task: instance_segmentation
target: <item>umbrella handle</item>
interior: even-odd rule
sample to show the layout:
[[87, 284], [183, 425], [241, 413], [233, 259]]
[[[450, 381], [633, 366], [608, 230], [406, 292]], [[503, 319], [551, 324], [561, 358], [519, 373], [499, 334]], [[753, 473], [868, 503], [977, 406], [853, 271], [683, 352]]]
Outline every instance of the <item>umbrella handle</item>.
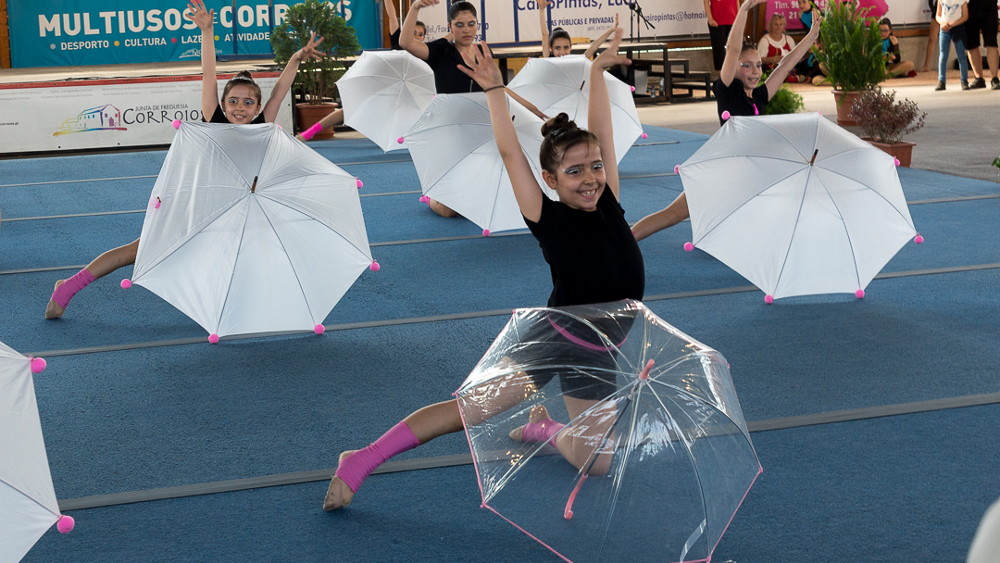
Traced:
[[578, 493], [582, 487], [583, 483], [587, 478], [589, 474], [584, 473], [574, 488], [569, 497], [564, 510], [564, 518], [568, 520], [572, 518], [574, 514], [572, 510], [572, 506]]

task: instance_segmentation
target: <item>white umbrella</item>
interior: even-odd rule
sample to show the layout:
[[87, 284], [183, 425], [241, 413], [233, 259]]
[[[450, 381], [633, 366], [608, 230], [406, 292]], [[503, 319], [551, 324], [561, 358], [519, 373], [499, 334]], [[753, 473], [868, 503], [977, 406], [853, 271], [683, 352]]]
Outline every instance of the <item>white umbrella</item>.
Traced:
[[433, 72], [427, 63], [405, 51], [365, 51], [337, 83], [344, 109], [345, 123], [363, 134], [387, 152], [393, 150], [405, 148], [405, 144], [400, 141], [411, 126], [430, 103], [436, 92]]
[[49, 468], [34, 390], [32, 374], [41, 372], [45, 367], [44, 359], [24, 357], [0, 341], [0, 561], [19, 561], [52, 525], [56, 523], [60, 532], [69, 532], [73, 526], [73, 518], [60, 514]]
[[[413, 126], [406, 137], [424, 194], [451, 208], [483, 229], [485, 234], [526, 227], [514, 196], [510, 181], [496, 145], [485, 94], [480, 93], [439, 94]], [[509, 100], [508, 104], [520, 144], [540, 186], [553, 200], [558, 198], [542, 181], [539, 157], [541, 141], [541, 120], [516, 102]]]
[[[536, 106], [544, 115], [553, 116], [563, 111], [582, 128], [587, 128], [590, 74], [592, 63], [582, 55], [569, 55], [564, 57], [531, 58], [509, 84], [509, 88]], [[631, 87], [609, 73], [603, 72], [611, 103], [616, 158], [620, 162], [637, 138], [644, 134], [635, 105]]]
[[304, 330], [322, 331], [322, 321], [365, 268], [378, 269], [371, 256], [358, 193], [360, 182], [273, 124], [240, 125], [185, 122], [181, 125], [157, 178], [144, 222], [132, 279], [177, 307], [210, 333], [210, 342], [223, 335]]
[[686, 248], [698, 247], [719, 259], [765, 292], [768, 303], [779, 297], [833, 293], [851, 293], [863, 298], [865, 287], [908, 240], [916, 235], [892, 157], [814, 112], [784, 115], [730, 118], [703, 146], [678, 168], [690, 210], [693, 240]]

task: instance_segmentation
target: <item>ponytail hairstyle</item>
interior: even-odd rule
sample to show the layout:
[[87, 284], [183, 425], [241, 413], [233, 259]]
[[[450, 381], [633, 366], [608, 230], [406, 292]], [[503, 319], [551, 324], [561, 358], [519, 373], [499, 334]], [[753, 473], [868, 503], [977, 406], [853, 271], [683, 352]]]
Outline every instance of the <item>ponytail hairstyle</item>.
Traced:
[[244, 70], [240, 72], [226, 83], [223, 92], [223, 101], [227, 97], [232, 87], [236, 85], [248, 85], [256, 98], [259, 106], [262, 102], [262, 96], [260, 87], [253, 79], [249, 71]]
[[562, 38], [568, 41], [572, 44], [572, 39], [570, 35], [566, 30], [561, 27], [557, 27], [553, 29], [549, 38], [549, 44], [550, 48], [554, 46], [555, 40]]
[[465, 1], [460, 1], [452, 4], [449, 9], [448, 16], [449, 23], [456, 18], [459, 13], [465, 11], [471, 12], [475, 18], [478, 18], [477, 10], [471, 2]]
[[540, 162], [543, 169], [555, 176], [565, 154], [568, 149], [580, 143], [587, 143], [598, 144], [598, 139], [595, 134], [587, 130], [579, 128], [574, 121], [570, 120], [567, 114], [563, 112], [545, 122], [542, 127], [541, 131], [544, 137], [540, 148]]

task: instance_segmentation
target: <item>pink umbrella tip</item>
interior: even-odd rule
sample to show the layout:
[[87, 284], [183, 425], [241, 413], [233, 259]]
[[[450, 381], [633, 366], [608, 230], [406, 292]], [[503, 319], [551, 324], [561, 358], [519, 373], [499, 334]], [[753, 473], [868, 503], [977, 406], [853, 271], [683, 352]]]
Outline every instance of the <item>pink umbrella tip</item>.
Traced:
[[132, 284], [131, 280], [126, 278], [127, 279], [123, 279], [120, 283], [120, 287], [123, 289], [127, 289], [131, 288]]
[[373, 260], [369, 267], [370, 271], [376, 272], [380, 270], [380, 264], [375, 260]]
[[689, 252], [693, 251], [694, 247], [694, 246], [691, 242], [687, 242], [685, 243], [684, 243], [683, 247], [685, 251]]
[[45, 370], [47, 366], [47, 362], [42, 358], [32, 358], [30, 361], [30, 366], [31, 372], [36, 374], [41, 372]]
[[173, 120], [172, 123], [172, 127], [175, 129], [179, 129], [179, 128], [181, 125], [181, 121], [179, 120]]
[[645, 139], [648, 138], [648, 134], [644, 132], [641, 134], [641, 138]]
[[901, 163], [899, 159], [898, 158], [894, 158], [894, 165], [897, 167], [899, 167]]
[[313, 329], [315, 334], [320, 335], [318, 334], [322, 334], [326, 331], [324, 325], [320, 324], [316, 324]]
[[491, 233], [489, 229], [484, 229], [482, 232], [483, 236], [486, 237], [490, 236]]
[[773, 296], [769, 294], [767, 294], [764, 299], [766, 304], [773, 304], [774, 300]]
[[858, 289], [855, 293], [856, 298], [860, 299], [864, 298], [866, 292], [862, 289]]
[[360, 189], [363, 187], [364, 183], [358, 178], [356, 178], [356, 184], [358, 189]]
[[396, 139], [396, 142], [399, 144], [403, 144], [404, 142], [404, 137], [401, 136]]
[[731, 117], [731, 113], [727, 110], [728, 111], [723, 111], [722, 115], [721, 113], [721, 117], [723, 120], [727, 120]]
[[154, 204], [154, 208], [157, 209], [159, 209], [161, 205], [161, 200], [157, 195], [156, 199], [156, 203]]
[[680, 165], [675, 165], [674, 169], [674, 173], [677, 174], [679, 174], [680, 170]]
[[630, 86], [630, 90], [631, 92], [635, 92], [636, 90], [635, 86]]
[[209, 335], [208, 340], [209, 343], [214, 344], [218, 343], [220, 338], [217, 334], [214, 333]]
[[924, 238], [923, 236], [918, 234], [914, 239], [914, 242], [917, 244], [921, 244], [924, 242]]
[[73, 517], [66, 515], [61, 515], [57, 523], [57, 530], [61, 533], [65, 534], [70, 532], [74, 529], [75, 525], [75, 521]]
[[430, 199], [428, 196], [424, 195], [420, 197], [419, 200], [422, 203], [429, 204]]

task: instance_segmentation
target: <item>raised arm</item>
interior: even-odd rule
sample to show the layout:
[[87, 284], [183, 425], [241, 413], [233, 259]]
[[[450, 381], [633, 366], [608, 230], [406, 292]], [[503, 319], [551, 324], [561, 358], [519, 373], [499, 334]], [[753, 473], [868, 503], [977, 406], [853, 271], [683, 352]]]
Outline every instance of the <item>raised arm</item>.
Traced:
[[547, 22], [547, 9], [550, 4], [549, 0], [541, 2], [537, 2], [539, 9], [539, 22], [541, 37], [542, 57], [546, 58], [550, 56], [549, 32]]
[[801, 59], [806, 56], [819, 34], [820, 28], [820, 17], [816, 13], [813, 24], [806, 36], [786, 56], [782, 58], [779, 64], [769, 76], [765, 82], [768, 92], [768, 99], [771, 99], [781, 87], [790, 72], [792, 72]]
[[619, 17], [618, 13], [615, 13], [615, 24], [612, 26], [591, 43], [584, 55], [588, 60], [593, 60], [596, 55], [599, 48], [614, 32], [619, 26]]
[[424, 41], [418, 41], [415, 36], [416, 27], [416, 23], [419, 18], [419, 10], [424, 7], [438, 4], [440, 0], [414, 0], [409, 11], [404, 20], [400, 36], [400, 47], [417, 57], [426, 61], [429, 56], [429, 49]]
[[496, 143], [513, 188], [515, 198], [523, 216], [533, 222], [537, 222], [541, 216], [543, 194], [520, 144], [509, 111], [506, 92], [500, 71], [493, 59], [485, 42], [481, 42], [480, 55], [471, 65], [471, 69], [458, 64], [459, 69], [478, 83], [486, 93], [487, 100]]
[[211, 120], [214, 113], [219, 104], [219, 94], [217, 84], [216, 66], [214, 42], [214, 10], [207, 10], [202, 0], [190, 0], [184, 15], [198, 26], [202, 33], [201, 40], [202, 90], [202, 113], [205, 121]]
[[381, 0], [385, 8], [388, 25], [389, 35], [395, 33], [400, 27], [399, 21], [395, 11], [393, 0]]
[[597, 136], [606, 177], [607, 186], [619, 200], [619, 179], [614, 142], [610, 100], [604, 75], [605, 69], [622, 64], [631, 64], [630, 60], [618, 54], [623, 32], [622, 28], [615, 28], [614, 37], [610, 46], [595, 59], [591, 67], [588, 107], [588, 129]]
[[310, 40], [290, 58], [274, 86], [262, 112], [266, 122], [274, 122], [283, 99], [290, 89], [293, 83], [300, 63], [309, 60], [319, 60], [323, 57], [317, 48], [323, 40], [322, 36], [317, 38], [314, 32], [310, 32]]
[[749, 12], [755, 7], [765, 2], [765, 0], [746, 0], [739, 8], [731, 29], [729, 35], [726, 46], [724, 62], [720, 71], [719, 77], [723, 84], [728, 87], [734, 80], [739, 63], [740, 53], [742, 49], [743, 39], [743, 34]]

